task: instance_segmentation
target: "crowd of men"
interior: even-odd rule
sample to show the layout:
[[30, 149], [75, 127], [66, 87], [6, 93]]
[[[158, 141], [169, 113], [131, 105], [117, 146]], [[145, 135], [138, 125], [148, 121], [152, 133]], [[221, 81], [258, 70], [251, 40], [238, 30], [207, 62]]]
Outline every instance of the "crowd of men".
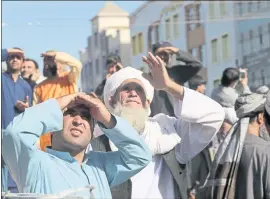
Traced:
[[[211, 98], [205, 95], [207, 81], [199, 73], [203, 66], [197, 58], [175, 47], [168, 42], [161, 42], [154, 45], [152, 51], [142, 57], [142, 61], [149, 66], [149, 74], [128, 66], [123, 66], [119, 55], [110, 55], [107, 59], [107, 74], [94, 92], [86, 94], [77, 90], [77, 81], [82, 69], [81, 62], [66, 53], [52, 50], [41, 53], [43, 60], [43, 73], [34, 59], [26, 58], [22, 49], [18, 48], [2, 49], [2, 60], [7, 62], [7, 71], [2, 73], [2, 192], [41, 194], [64, 196], [62, 194], [67, 193], [73, 197], [127, 199], [147, 198], [170, 199], [174, 198], [187, 199], [223, 199], [227, 198], [246, 199], [270, 198], [270, 90], [265, 84], [252, 93], [248, 86], [248, 73], [247, 69], [228, 68], [223, 71], [220, 85], [212, 91]], [[175, 56], [179, 64], [171, 65]]]

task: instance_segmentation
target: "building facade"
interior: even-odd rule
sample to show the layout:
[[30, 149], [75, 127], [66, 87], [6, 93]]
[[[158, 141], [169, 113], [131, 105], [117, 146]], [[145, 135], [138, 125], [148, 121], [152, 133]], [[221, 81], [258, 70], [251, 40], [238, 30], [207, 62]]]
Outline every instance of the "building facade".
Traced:
[[228, 67], [237, 67], [248, 68], [249, 86], [253, 90], [262, 85], [266, 84], [270, 84], [269, 58], [269, 36], [270, 28], [269, 24], [270, 20], [270, 13], [269, 2], [258, 1], [234, 2], [223, 2], [206, 2], [206, 22], [205, 26], [206, 42], [208, 77], [207, 94], [210, 94], [213, 88], [219, 85], [223, 70]]
[[[131, 15], [131, 23], [132, 51], [132, 66], [138, 69], [147, 70], [147, 66], [141, 61], [143, 55], [147, 55], [147, 52], [152, 51], [153, 44], [163, 41], [168, 41], [178, 48], [191, 53], [199, 59], [206, 65], [205, 29], [203, 21], [205, 5], [196, 1], [147, 1]], [[205, 78], [207, 78], [206, 68], [205, 68], [199, 72]], [[172, 65], [177, 64], [177, 60], [173, 58]]]
[[270, 2], [264, 1], [260, 1], [256, 2], [251, 1], [249, 2], [238, 2], [235, 11], [237, 17], [243, 18], [243, 20], [239, 20], [236, 27], [237, 33], [237, 49], [238, 57], [237, 64], [239, 67], [248, 68], [249, 85], [252, 90], [254, 90], [263, 85], [267, 85], [270, 86], [270, 25]]
[[222, 72], [225, 68], [231, 67], [235, 67], [236, 58], [236, 45], [237, 41], [236, 36], [236, 26], [234, 12], [234, 7], [235, 3], [233, 1], [227, 2], [205, 2], [205, 32], [206, 44], [207, 62], [206, 66], [208, 70], [207, 96], [211, 94], [212, 89], [219, 85]]
[[147, 66], [142, 61], [142, 56], [147, 55], [148, 51], [152, 51], [152, 45], [160, 40], [160, 13], [166, 6], [170, 4], [170, 1], [147, 1], [143, 4], [130, 15], [130, 27], [132, 42], [132, 47], [131, 66], [137, 69], [147, 70]]
[[98, 12], [96, 16], [91, 19], [92, 33], [87, 40], [87, 59], [84, 66], [85, 67], [84, 72], [88, 75], [82, 76], [81, 81], [84, 86], [83, 89], [88, 92], [94, 90], [101, 82], [105, 78], [106, 72], [106, 60], [108, 56], [113, 53], [119, 55], [121, 59], [124, 66], [130, 65], [131, 53], [130, 23], [129, 14], [111, 1], [107, 1], [102, 9]]

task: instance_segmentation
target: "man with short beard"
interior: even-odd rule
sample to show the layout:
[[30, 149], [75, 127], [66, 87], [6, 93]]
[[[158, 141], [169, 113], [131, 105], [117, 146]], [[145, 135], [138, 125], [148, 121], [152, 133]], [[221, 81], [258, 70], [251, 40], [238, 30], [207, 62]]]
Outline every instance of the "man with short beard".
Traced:
[[[176, 132], [182, 140], [173, 150], [169, 150], [163, 155], [159, 154], [153, 155], [153, 158], [149, 165], [139, 173], [124, 183], [112, 189], [112, 194], [114, 199], [119, 198], [129, 199], [142, 198], [179, 198], [183, 199], [187, 198], [186, 179], [183, 170], [187, 162], [205, 148], [210, 142], [220, 127], [224, 118], [224, 112], [220, 105], [206, 96], [179, 85], [172, 81], [169, 77], [164, 63], [160, 58], [150, 53], [148, 57], [143, 57], [143, 61], [148, 64], [151, 73], [145, 74], [131, 67], [127, 67], [113, 74], [107, 81], [104, 90], [104, 102], [108, 109], [116, 115], [123, 117], [128, 120], [150, 146], [154, 144], [149, 132], [153, 132], [159, 134], [169, 135]], [[147, 117], [150, 113], [150, 104], [153, 98], [153, 87], [158, 90], [165, 90], [171, 95], [174, 100], [174, 109], [176, 117], [171, 117], [164, 114], [158, 114], [152, 118]], [[93, 150], [109, 151], [118, 149], [113, 147], [105, 136], [101, 136], [91, 143]]]

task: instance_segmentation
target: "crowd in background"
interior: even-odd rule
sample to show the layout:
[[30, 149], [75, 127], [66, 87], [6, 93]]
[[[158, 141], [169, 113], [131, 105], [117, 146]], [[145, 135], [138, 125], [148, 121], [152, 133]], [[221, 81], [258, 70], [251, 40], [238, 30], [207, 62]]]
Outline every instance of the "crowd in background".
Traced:
[[[269, 88], [264, 84], [252, 93], [248, 86], [248, 70], [233, 67], [223, 70], [220, 85], [213, 90], [210, 97], [205, 96], [207, 80], [198, 74], [203, 66], [199, 60], [190, 54], [175, 47], [168, 42], [161, 42], [154, 45], [151, 53], [141, 58], [149, 67], [149, 73], [143, 73], [135, 68], [123, 66], [119, 56], [112, 54], [107, 59], [107, 75], [92, 94], [78, 94], [77, 82], [82, 69], [81, 62], [66, 53], [51, 50], [41, 53], [43, 60], [43, 72], [34, 59], [25, 57], [23, 49], [18, 48], [2, 49], [2, 61], [7, 62], [7, 71], [2, 73], [2, 172], [2, 191], [50, 194], [54, 194], [65, 189], [94, 184], [97, 190], [92, 192], [101, 198], [112, 196], [113, 199], [122, 198], [225, 198], [270, 198], [270, 117], [270, 99]], [[87, 119], [91, 118], [90, 127], [91, 137], [86, 137], [77, 144], [63, 136], [56, 136], [55, 132], [62, 129], [49, 128], [53, 123], [53, 117], [58, 117], [49, 112], [56, 107], [50, 99], [57, 99], [58, 104], [66, 104], [63, 109], [64, 129], [65, 133], [66, 115], [76, 118], [85, 114]], [[85, 175], [78, 171], [76, 175], [72, 173], [77, 167], [70, 168], [71, 160], [60, 157], [64, 161], [41, 166], [40, 170], [35, 170], [35, 165], [32, 160], [36, 156], [29, 151], [33, 144], [42, 154], [48, 153], [53, 160], [59, 157], [55, 152], [48, 152], [49, 149], [68, 152], [77, 160], [72, 152], [79, 147], [84, 154], [89, 154], [88, 168], [82, 169]], [[104, 165], [93, 163], [105, 160], [102, 153], [93, 155], [93, 151], [113, 152], [124, 151], [119, 161], [115, 155], [115, 166], [105, 161]], [[119, 137], [105, 127], [111, 126], [111, 119], [107, 122], [107, 111], [113, 115]], [[132, 135], [128, 136], [121, 131], [133, 130], [140, 135], [140, 139]], [[24, 132], [13, 137], [11, 135], [16, 128]], [[72, 108], [67, 105], [75, 101], [81, 102]], [[174, 54], [179, 65], [171, 65]], [[42, 173], [42, 179], [38, 173], [28, 175], [29, 170]], [[103, 167], [106, 175], [95, 180], [93, 176], [102, 176]], [[70, 186], [60, 185], [63, 174], [63, 181]], [[130, 127], [118, 117], [126, 119]], [[78, 121], [73, 120], [72, 125], [76, 126]], [[96, 113], [90, 109], [95, 105]], [[46, 167], [54, 167], [58, 169], [51, 170]], [[28, 152], [23, 154], [24, 146]], [[48, 183], [55, 184], [53, 189]], [[142, 138], [144, 144], [138, 144]], [[147, 158], [150, 152], [153, 158]], [[40, 122], [44, 126], [36, 126]], [[35, 139], [28, 135], [35, 135]], [[39, 130], [43, 133], [33, 132]], [[26, 144], [32, 139], [32, 143]], [[45, 119], [41, 120], [42, 114]]]

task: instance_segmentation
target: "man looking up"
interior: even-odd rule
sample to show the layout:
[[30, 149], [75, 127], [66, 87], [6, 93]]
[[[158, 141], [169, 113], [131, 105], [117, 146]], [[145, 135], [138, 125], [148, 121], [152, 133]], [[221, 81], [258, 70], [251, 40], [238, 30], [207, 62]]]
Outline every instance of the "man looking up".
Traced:
[[[104, 89], [104, 101], [107, 108], [113, 113], [128, 120], [146, 142], [150, 149], [154, 149], [161, 146], [162, 148], [167, 150], [162, 153], [158, 150], [152, 150], [153, 159], [148, 166], [139, 173], [113, 190], [113, 198], [136, 199], [140, 198], [142, 199], [149, 198], [147, 199], [179, 198], [183, 199], [187, 198], [186, 179], [183, 170], [186, 163], [206, 147], [211, 141], [220, 127], [224, 118], [224, 112], [220, 105], [206, 96], [184, 87], [172, 81], [169, 77], [164, 62], [158, 57], [149, 52], [148, 57], [143, 57], [143, 61], [149, 65], [150, 74], [144, 74], [140, 71], [130, 67], [126, 67], [111, 75], [106, 82]], [[153, 117], [149, 117], [150, 113], [150, 104], [153, 98], [153, 87], [157, 90], [162, 90], [168, 92], [172, 98], [174, 103], [174, 113], [177, 117], [171, 117], [164, 114], [159, 114]], [[174, 145], [172, 140], [166, 143], [158, 143], [153, 135], [163, 135], [168, 137], [176, 133], [181, 139], [180, 144]], [[101, 144], [100, 149], [95, 149], [99, 145], [90, 143], [94, 150], [109, 150], [116, 151], [118, 147], [114, 147], [113, 142], [105, 142], [104, 135]]]
[[[48, 51], [40, 55], [44, 58], [44, 62], [43, 75], [48, 78], [36, 86], [34, 93], [34, 104], [40, 103], [47, 100], [51, 98], [57, 98], [66, 95], [75, 93], [77, 90], [77, 81], [82, 69], [82, 65], [80, 61], [67, 54], [63, 52]], [[51, 135], [48, 133], [41, 136], [40, 141], [40, 148], [45, 151], [46, 146], [51, 146]], [[66, 73], [65, 69], [66, 65], [70, 67], [70, 71]]]
[[[82, 93], [76, 93], [55, 99], [51, 99], [25, 110], [24, 114], [18, 115], [7, 128], [4, 133], [3, 142], [3, 155], [8, 167], [18, 186], [20, 192], [26, 193], [55, 194], [62, 192], [69, 189], [81, 188], [90, 185], [94, 187], [92, 193], [95, 198], [111, 198], [111, 193], [109, 187], [117, 185], [128, 179], [137, 173], [147, 165], [151, 159], [151, 154], [148, 148], [135, 130], [125, 120], [111, 114], [100, 100]], [[102, 130], [114, 143], [120, 149], [116, 152], [110, 153], [90, 152], [87, 156], [84, 151], [92, 138], [93, 129], [95, 124], [94, 121], [97, 121], [99, 126]], [[37, 148], [36, 143], [39, 137], [46, 132], [52, 132], [52, 147], [43, 152]], [[72, 195], [86, 198], [90, 197], [89, 190]]]

